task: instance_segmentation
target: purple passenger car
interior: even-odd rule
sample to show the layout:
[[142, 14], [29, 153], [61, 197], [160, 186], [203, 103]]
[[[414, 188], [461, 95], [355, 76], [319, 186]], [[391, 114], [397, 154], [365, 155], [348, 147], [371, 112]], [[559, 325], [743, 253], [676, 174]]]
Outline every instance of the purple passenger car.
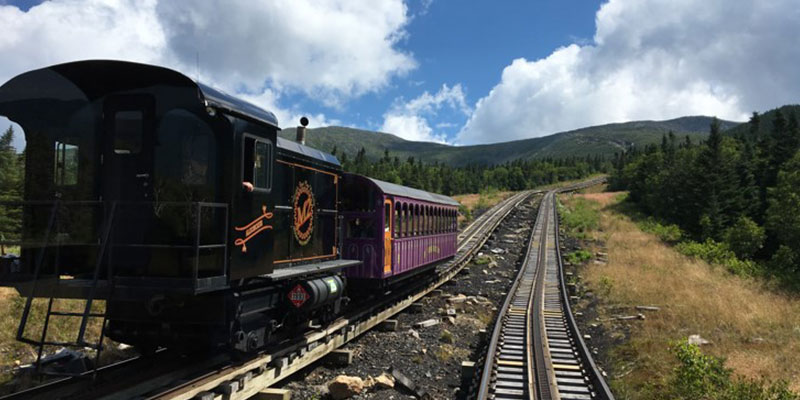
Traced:
[[399, 280], [428, 269], [440, 261], [453, 257], [456, 253], [457, 239], [457, 212], [459, 203], [449, 197], [353, 174], [344, 173], [343, 178], [342, 214], [344, 219], [343, 259], [360, 259], [364, 264], [347, 269], [346, 276], [350, 279], [379, 280], [383, 283]]

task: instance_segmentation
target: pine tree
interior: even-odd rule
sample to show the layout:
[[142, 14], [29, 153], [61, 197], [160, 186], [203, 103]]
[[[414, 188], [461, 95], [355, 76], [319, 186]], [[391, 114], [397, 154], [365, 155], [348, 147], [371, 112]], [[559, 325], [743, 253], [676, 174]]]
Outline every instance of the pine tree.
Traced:
[[[13, 146], [14, 130], [10, 125], [0, 138], [0, 203], [20, 201], [22, 192], [22, 178], [20, 157], [17, 154]], [[0, 240], [18, 240], [21, 223], [21, 209], [17, 206], [13, 206], [0, 204]]]

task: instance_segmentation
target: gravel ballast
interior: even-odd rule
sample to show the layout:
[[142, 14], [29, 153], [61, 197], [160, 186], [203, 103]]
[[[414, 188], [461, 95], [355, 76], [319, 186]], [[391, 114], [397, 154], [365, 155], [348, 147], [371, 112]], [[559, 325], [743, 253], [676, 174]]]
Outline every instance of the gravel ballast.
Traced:
[[[462, 382], [473, 377], [462, 377], [462, 361], [478, 361], [485, 348], [486, 332], [494, 319], [498, 306], [502, 302], [522, 261], [537, 211], [536, 205], [527, 201], [510, 214], [489, 239], [475, 259], [455, 278], [419, 301], [420, 306], [412, 307], [393, 317], [398, 321], [397, 331], [386, 332], [373, 329], [342, 348], [353, 352], [353, 362], [347, 366], [334, 366], [321, 362], [313, 364], [278, 385], [291, 391], [293, 399], [332, 399], [328, 391], [328, 383], [342, 375], [360, 378], [368, 383], [385, 373], [392, 374], [392, 370], [399, 372], [417, 387], [417, 392], [425, 392], [432, 399], [464, 398]], [[392, 388], [381, 385], [368, 386], [350, 399], [404, 399], [417, 397], [397, 381]]]

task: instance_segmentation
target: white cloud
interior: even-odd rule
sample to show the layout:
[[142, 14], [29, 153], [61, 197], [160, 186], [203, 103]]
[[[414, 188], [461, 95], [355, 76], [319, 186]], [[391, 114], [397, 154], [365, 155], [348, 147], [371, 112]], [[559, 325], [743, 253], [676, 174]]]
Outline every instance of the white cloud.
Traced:
[[[427, 118], [436, 117], [442, 108], [447, 108], [458, 111], [468, 116], [472, 111], [465, 101], [465, 94], [460, 84], [449, 87], [445, 84], [433, 95], [426, 91], [418, 97], [407, 102], [403, 98], [396, 99], [390, 110], [384, 114], [384, 121], [380, 131], [394, 134], [406, 140], [446, 143], [448, 139], [444, 133], [435, 133]], [[441, 129], [444, 125], [438, 124], [437, 128]]]
[[752, 110], [763, 110], [788, 103], [796, 103], [800, 87], [800, 76], [795, 72], [800, 60], [800, 49], [793, 38], [800, 37], [800, 11], [795, 0], [756, 1], [690, 0], [661, 1], [655, 0], [612, 0], [602, 6], [596, 16], [597, 30], [592, 44], [570, 46], [558, 49], [546, 58], [533, 61], [517, 59], [504, 69], [500, 82], [477, 103], [475, 111], [456, 139], [459, 144], [496, 142], [548, 135], [560, 131], [610, 122], [643, 119], [663, 119], [696, 114], [715, 115], [725, 119], [744, 120]]
[[235, 94], [260, 93], [256, 97], [271, 98], [278, 114], [291, 114], [277, 106], [276, 101], [286, 94], [301, 93], [330, 105], [339, 106], [351, 98], [386, 87], [394, 77], [401, 76], [417, 66], [411, 55], [398, 49], [396, 45], [406, 34], [404, 29], [410, 18], [404, 0], [277, 0], [264, 2], [207, 0], [189, 2], [165, 0], [50, 0], [23, 12], [15, 6], [0, 6], [0, 26], [4, 27], [0, 40], [0, 54], [4, 54], [0, 69], [0, 84], [21, 72], [58, 63], [83, 59], [118, 59], [163, 65], [177, 69], [193, 77], [199, 74], [203, 80]]
[[209, 73], [228, 87], [242, 85], [252, 92], [267, 84], [279, 90], [298, 90], [321, 99], [330, 105], [337, 105], [344, 99], [380, 89], [386, 86], [392, 77], [405, 74], [417, 66], [412, 56], [396, 49], [394, 45], [406, 35], [404, 28], [409, 19], [407, 7], [401, 0], [285, 0], [263, 1], [236, 0], [230, 1], [212, 0], [192, 2], [190, 8], [183, 2], [161, 0], [157, 7], [157, 16], [164, 28], [170, 56], [181, 65], [193, 67], [199, 54], [202, 71]]
[[308, 128], [314, 128], [335, 125], [342, 125], [341, 121], [336, 119], [329, 119], [322, 113], [310, 115], [295, 107], [285, 108], [280, 105], [280, 94], [273, 90], [267, 89], [260, 94], [239, 94], [239, 97], [266, 110], [273, 112], [278, 120], [281, 127], [285, 128], [299, 125], [300, 118], [304, 116], [309, 119], [309, 123]]

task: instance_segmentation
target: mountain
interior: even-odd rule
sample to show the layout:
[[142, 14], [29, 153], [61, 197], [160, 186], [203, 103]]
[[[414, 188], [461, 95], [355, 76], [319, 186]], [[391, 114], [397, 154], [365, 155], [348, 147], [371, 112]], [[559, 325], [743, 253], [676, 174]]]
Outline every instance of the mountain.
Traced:
[[[776, 109], [770, 110], [759, 115], [760, 119], [759, 128], [759, 135], [765, 136], [770, 134], [772, 127], [776, 111], [780, 110], [787, 122], [790, 114], [794, 113], [797, 118], [800, 118], [800, 105], [786, 105]], [[737, 126], [724, 132], [724, 134], [732, 136], [745, 136], [749, 135], [750, 129], [750, 124], [749, 123], [744, 123]]]
[[[558, 133], [549, 136], [486, 145], [454, 146], [436, 143], [408, 141], [391, 134], [340, 127], [326, 127], [307, 130], [306, 144], [329, 152], [336, 146], [338, 156], [345, 153], [352, 158], [363, 146], [369, 158], [375, 159], [383, 156], [384, 150], [388, 150], [390, 155], [402, 158], [413, 157], [428, 162], [440, 162], [455, 166], [461, 166], [474, 163], [483, 164], [496, 164], [515, 160], [552, 157], [557, 158], [602, 154], [610, 157], [631, 145], [638, 147], [660, 143], [663, 135], [672, 130], [680, 139], [687, 135], [697, 142], [707, 135], [712, 118], [703, 116], [691, 116], [663, 121], [639, 121], [601, 125]], [[295, 128], [288, 128], [280, 132], [280, 136], [289, 139], [295, 139]], [[740, 123], [721, 120], [722, 129], [729, 129]]]

